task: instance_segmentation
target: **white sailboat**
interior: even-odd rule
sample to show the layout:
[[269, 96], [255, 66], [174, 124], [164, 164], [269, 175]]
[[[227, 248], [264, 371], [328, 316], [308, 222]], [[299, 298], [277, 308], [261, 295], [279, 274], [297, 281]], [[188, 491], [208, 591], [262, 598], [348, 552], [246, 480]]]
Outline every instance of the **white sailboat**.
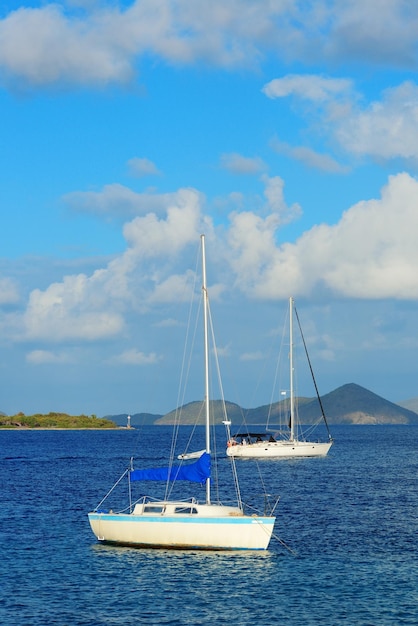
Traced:
[[[143, 496], [139, 501], [129, 504], [128, 512], [101, 511], [104, 499], [94, 511], [88, 514], [89, 521], [94, 534], [100, 542], [141, 547], [217, 550], [233, 550], [237, 549], [266, 550], [269, 544], [276, 519], [271, 515], [245, 515], [238, 485], [236, 485], [237, 504], [233, 506], [224, 505], [220, 502], [213, 503], [211, 495], [211, 448], [209, 402], [208, 296], [206, 282], [205, 241], [203, 234], [201, 238], [202, 252], [202, 286], [204, 327], [205, 395], [205, 450], [197, 460], [189, 464], [185, 463], [157, 469], [134, 469], [130, 467], [127, 471], [130, 495], [132, 481], [141, 480], [188, 481], [204, 484], [206, 497], [203, 504], [193, 498], [184, 500], [156, 500], [148, 496]], [[233, 474], [236, 478], [236, 472], [232, 463]]]
[[289, 357], [290, 379], [290, 413], [288, 430], [269, 434], [265, 433], [241, 432], [229, 438], [226, 452], [229, 457], [256, 458], [320, 457], [327, 455], [333, 443], [323, 409], [321, 400], [314, 381], [320, 407], [328, 432], [328, 442], [306, 440], [299, 429], [294, 390], [293, 336], [293, 322], [294, 302], [292, 296], [289, 300], [289, 328], [290, 344]]

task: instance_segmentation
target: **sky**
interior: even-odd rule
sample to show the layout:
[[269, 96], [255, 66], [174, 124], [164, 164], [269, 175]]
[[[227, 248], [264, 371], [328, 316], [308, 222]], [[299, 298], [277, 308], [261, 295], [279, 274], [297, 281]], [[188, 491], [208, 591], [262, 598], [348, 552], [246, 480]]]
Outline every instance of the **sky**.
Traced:
[[[321, 395], [352, 382], [396, 403], [418, 396], [418, 4], [403, 0], [225, 0], [107, 0], [3, 1], [0, 10], [0, 239], [0, 410], [8, 414], [62, 412], [100, 416], [144, 412], [163, 414], [176, 407], [187, 316], [186, 286], [195, 267], [202, 232], [206, 238], [208, 284], [226, 400], [248, 408], [270, 403], [274, 368], [268, 360], [274, 334], [282, 323], [290, 295], [294, 297]], [[196, 363], [186, 401], [202, 397], [202, 377]]]

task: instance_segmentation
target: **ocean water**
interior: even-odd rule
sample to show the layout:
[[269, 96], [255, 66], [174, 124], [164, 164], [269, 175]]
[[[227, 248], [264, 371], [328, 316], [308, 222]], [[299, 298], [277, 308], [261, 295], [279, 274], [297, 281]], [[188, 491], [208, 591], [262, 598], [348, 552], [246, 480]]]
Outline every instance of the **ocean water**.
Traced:
[[326, 459], [252, 461], [243, 459], [237, 463], [245, 500], [255, 499], [259, 474], [271, 493], [280, 495], [274, 536], [267, 552], [205, 552], [132, 549], [99, 545], [90, 529], [86, 514], [96, 506], [129, 462], [129, 457], [141, 449], [143, 466], [158, 465], [170, 444], [170, 428], [149, 426], [138, 431], [0, 431], [1, 504], [0, 509], [0, 623], [4, 626], [81, 626], [155, 624], [211, 624], [315, 626], [357, 626], [416, 625], [418, 621], [418, 426], [342, 426], [333, 428], [335, 443]]

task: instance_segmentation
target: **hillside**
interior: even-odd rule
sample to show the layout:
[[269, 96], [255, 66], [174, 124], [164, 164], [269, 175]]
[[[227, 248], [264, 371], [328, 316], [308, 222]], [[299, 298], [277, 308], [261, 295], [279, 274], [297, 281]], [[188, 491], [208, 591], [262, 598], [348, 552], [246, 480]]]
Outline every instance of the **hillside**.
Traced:
[[11, 416], [0, 415], [0, 428], [3, 429], [111, 429], [116, 427], [114, 422], [106, 419], [98, 418], [94, 415], [90, 416], [82, 415], [74, 416], [61, 413], [50, 412], [48, 415], [41, 414], [27, 415], [21, 413]]
[[[418, 414], [408, 409], [393, 403], [354, 383], [350, 383], [338, 388], [321, 398], [325, 414], [329, 423], [340, 424], [418, 424]], [[299, 408], [299, 415], [302, 423], [313, 423], [321, 414], [316, 398]]]
[[417, 397], [397, 403], [400, 405], [400, 406], [415, 412], [418, 413], [418, 397]]
[[[203, 402], [199, 401], [200, 402], [192, 402], [181, 407], [181, 423], [185, 425], [192, 425], [196, 423], [196, 415], [199, 415], [198, 423], [204, 424]], [[225, 404], [228, 417], [232, 422], [236, 422], [242, 419], [243, 409], [236, 404], [226, 401]], [[212, 415], [213, 414], [215, 423], [221, 423], [225, 418], [223, 411], [223, 404], [221, 400], [215, 400], [210, 402]], [[156, 421], [155, 423], [159, 425], [170, 424], [174, 423], [176, 416], [176, 410], [173, 410]]]
[[[418, 424], [418, 414], [410, 409], [393, 403], [354, 383], [350, 383], [338, 388], [321, 398], [328, 424]], [[234, 403], [225, 401], [228, 417], [235, 426], [244, 423], [254, 425], [266, 425], [269, 412], [271, 412], [270, 423], [273, 424], [280, 411], [280, 402], [271, 405], [265, 405], [251, 409], [245, 409]], [[298, 410], [301, 422], [307, 424], [316, 422], [321, 416], [320, 408], [316, 398], [298, 398]], [[172, 424], [175, 420], [176, 411], [174, 410], [163, 416], [155, 416], [148, 414], [137, 414], [131, 417], [131, 426], [146, 424], [165, 425]], [[181, 407], [181, 423], [185, 425], [196, 423], [196, 416], [201, 413], [197, 422], [203, 424], [202, 402], [191, 402]], [[224, 418], [221, 400], [211, 401], [215, 423], [221, 423]], [[110, 419], [120, 425], [127, 425], [127, 414], [122, 416], [106, 416]]]
[[[418, 424], [418, 398], [397, 405], [354, 383], [348, 383], [325, 395], [321, 398], [328, 424]], [[272, 404], [250, 409], [242, 408], [237, 403], [225, 402], [228, 416], [234, 427], [244, 423], [254, 425], [266, 425], [269, 413], [271, 414], [270, 424], [274, 424], [275, 419], [286, 400]], [[173, 424], [176, 417], [176, 409], [164, 415], [147, 413], [131, 414], [131, 426], [136, 428], [146, 425], [158, 425]], [[316, 398], [298, 398], [298, 408], [300, 421], [305, 424], [315, 423], [321, 415], [319, 404]], [[109, 427], [108, 421], [120, 427], [127, 427], [127, 413], [115, 415], [105, 415], [103, 424], [99, 424], [99, 420], [81, 416], [79, 421], [80, 427]], [[196, 423], [196, 415], [201, 414], [197, 422], [203, 424], [202, 401], [195, 401], [181, 407], [181, 424], [192, 425]], [[22, 417], [23, 413], [9, 418], [0, 412], [0, 427], [25, 427], [17, 417]], [[222, 402], [217, 400], [211, 402], [216, 423], [222, 423], [224, 418]], [[59, 427], [54, 421], [56, 414], [49, 414], [46, 427]], [[60, 425], [75, 422], [61, 414]], [[40, 428], [40, 416], [32, 416], [32, 421]], [[75, 427], [67, 425], [63, 427]]]

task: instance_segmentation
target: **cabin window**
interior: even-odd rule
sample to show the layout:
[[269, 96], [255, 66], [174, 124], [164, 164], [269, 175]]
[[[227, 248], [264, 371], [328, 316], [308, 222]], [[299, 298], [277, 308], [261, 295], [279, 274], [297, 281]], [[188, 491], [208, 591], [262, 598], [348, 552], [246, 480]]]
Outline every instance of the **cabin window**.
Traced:
[[197, 514], [198, 512], [196, 508], [192, 507], [176, 507], [174, 513], [177, 514]]
[[164, 506], [148, 505], [144, 507], [144, 513], [148, 513], [161, 514], [164, 512]]

